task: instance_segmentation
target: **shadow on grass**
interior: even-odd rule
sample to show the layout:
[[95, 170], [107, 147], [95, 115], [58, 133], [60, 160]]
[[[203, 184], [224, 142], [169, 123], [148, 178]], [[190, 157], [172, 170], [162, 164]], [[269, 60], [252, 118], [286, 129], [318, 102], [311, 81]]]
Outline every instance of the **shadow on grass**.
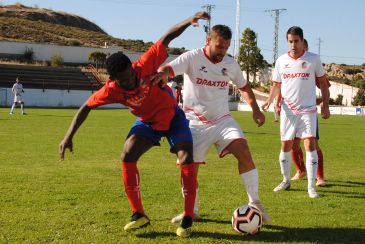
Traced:
[[361, 182], [345, 181], [327, 181], [327, 183], [326, 187], [336, 186], [347, 187], [365, 187], [365, 182]]
[[[196, 238], [208, 238], [222, 241], [227, 240], [255, 241], [268, 242], [295, 242], [318, 243], [364, 243], [365, 230], [358, 228], [294, 228], [279, 226], [266, 225], [258, 234], [253, 236], [249, 235], [239, 235], [234, 233], [230, 234], [226, 233], [214, 233], [203, 231], [194, 231], [190, 239], [192, 241]], [[172, 237], [176, 234], [169, 232], [151, 232], [147, 233], [139, 234], [136, 237], [152, 239], [164, 237]], [[271, 231], [266, 231], [267, 229]]]

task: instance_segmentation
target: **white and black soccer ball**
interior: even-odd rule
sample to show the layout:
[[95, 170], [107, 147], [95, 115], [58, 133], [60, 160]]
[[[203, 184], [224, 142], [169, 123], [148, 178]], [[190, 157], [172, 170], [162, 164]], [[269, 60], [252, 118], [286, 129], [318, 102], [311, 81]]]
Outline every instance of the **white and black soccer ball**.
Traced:
[[260, 211], [256, 208], [252, 206], [247, 205], [243, 205], [238, 208], [233, 212], [232, 217], [232, 226], [234, 230], [241, 234], [249, 234], [254, 235], [259, 231], [262, 226], [262, 215]]

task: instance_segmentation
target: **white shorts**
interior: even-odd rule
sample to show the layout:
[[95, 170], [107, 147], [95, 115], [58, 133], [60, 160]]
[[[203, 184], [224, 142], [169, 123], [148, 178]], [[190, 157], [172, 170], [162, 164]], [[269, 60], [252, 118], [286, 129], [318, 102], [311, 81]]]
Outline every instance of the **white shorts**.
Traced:
[[290, 114], [289, 115], [284, 111], [282, 109], [280, 119], [280, 129], [281, 141], [289, 141], [295, 138], [303, 139], [310, 138], [316, 138], [317, 122], [317, 113], [298, 114], [300, 115]]
[[20, 95], [15, 95], [14, 98], [14, 103], [19, 103], [23, 102], [22, 96]]
[[225, 149], [235, 140], [240, 139], [245, 139], [244, 134], [242, 130], [236, 121], [232, 117], [228, 117], [218, 123], [211, 125], [194, 126], [190, 127], [193, 139], [193, 152], [194, 162], [199, 163], [205, 163], [207, 153], [209, 152], [210, 147], [214, 144], [220, 157], [223, 157], [230, 152]]

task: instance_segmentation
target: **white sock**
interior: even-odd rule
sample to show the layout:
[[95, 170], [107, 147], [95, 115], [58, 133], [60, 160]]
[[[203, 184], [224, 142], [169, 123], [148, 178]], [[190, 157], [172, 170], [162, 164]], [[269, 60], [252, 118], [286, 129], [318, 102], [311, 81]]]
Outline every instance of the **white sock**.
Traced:
[[249, 200], [249, 202], [253, 202], [254, 201], [259, 200], [258, 189], [258, 172], [256, 168], [241, 174], [242, 181], [245, 187]]
[[292, 155], [291, 154], [291, 150], [290, 152], [286, 152], [280, 151], [279, 158], [280, 165], [282, 176], [283, 174], [283, 181], [286, 182], [290, 182], [290, 178], [291, 164]]
[[21, 112], [24, 113], [24, 106], [25, 105], [21, 104]]
[[[199, 213], [199, 206], [198, 195], [199, 189], [197, 186], [196, 191], [196, 196], [194, 204], [194, 213], [197, 214]], [[182, 187], [181, 189], [183, 197], [184, 199], [184, 191]]]
[[315, 151], [310, 152], [306, 152], [306, 167], [308, 183], [308, 189], [315, 189], [316, 171], [317, 173], [318, 163], [318, 157], [316, 149]]
[[13, 104], [11, 108], [10, 114], [11, 112], [12, 114], [15, 107], [15, 104]]

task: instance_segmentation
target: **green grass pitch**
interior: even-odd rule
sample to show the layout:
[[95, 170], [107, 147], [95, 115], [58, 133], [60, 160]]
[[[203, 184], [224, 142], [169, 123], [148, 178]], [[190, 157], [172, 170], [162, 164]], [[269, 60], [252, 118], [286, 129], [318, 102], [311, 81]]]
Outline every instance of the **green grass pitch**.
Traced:
[[[142, 198], [146, 212], [151, 220], [151, 225], [131, 233], [124, 232], [123, 227], [129, 220], [131, 213], [124, 191], [119, 157], [126, 136], [135, 119], [127, 110], [93, 110], [74, 138], [74, 154], [67, 152], [65, 162], [58, 161], [58, 146], [75, 113], [76, 109], [27, 109], [28, 115], [20, 116], [18, 108], [11, 117], [8, 108], [0, 108], [0, 243], [206, 243], [240, 243], [244, 241], [254, 243], [365, 243], [365, 146], [365, 117], [333, 115], [329, 120], [319, 119], [321, 137], [320, 142], [325, 158], [325, 170], [328, 186], [318, 190], [322, 197], [318, 199], [309, 199], [306, 190], [306, 180], [292, 183], [292, 190], [274, 194], [273, 189], [281, 180], [278, 157], [280, 147], [279, 134], [279, 124], [271, 122], [274, 117], [268, 112], [266, 124], [260, 128], [256, 127], [249, 112], [231, 112], [244, 130], [256, 165], [259, 171], [260, 185], [260, 197], [273, 220], [272, 224], [266, 225], [256, 236], [240, 236], [233, 231], [230, 224], [231, 214], [236, 207], [247, 203], [247, 197], [237, 170], [237, 163], [231, 155], [219, 160], [213, 147], [207, 158], [208, 164], [200, 167], [199, 178], [200, 213], [203, 219], [193, 225], [193, 237], [182, 240], [175, 235], [176, 225], [170, 223], [170, 219], [183, 209], [179, 180], [179, 170], [175, 163], [175, 155], [170, 154], [167, 141], [163, 139], [161, 147], [155, 147], [144, 155], [138, 163], [140, 169]], [[292, 164], [292, 175], [296, 170]]]

